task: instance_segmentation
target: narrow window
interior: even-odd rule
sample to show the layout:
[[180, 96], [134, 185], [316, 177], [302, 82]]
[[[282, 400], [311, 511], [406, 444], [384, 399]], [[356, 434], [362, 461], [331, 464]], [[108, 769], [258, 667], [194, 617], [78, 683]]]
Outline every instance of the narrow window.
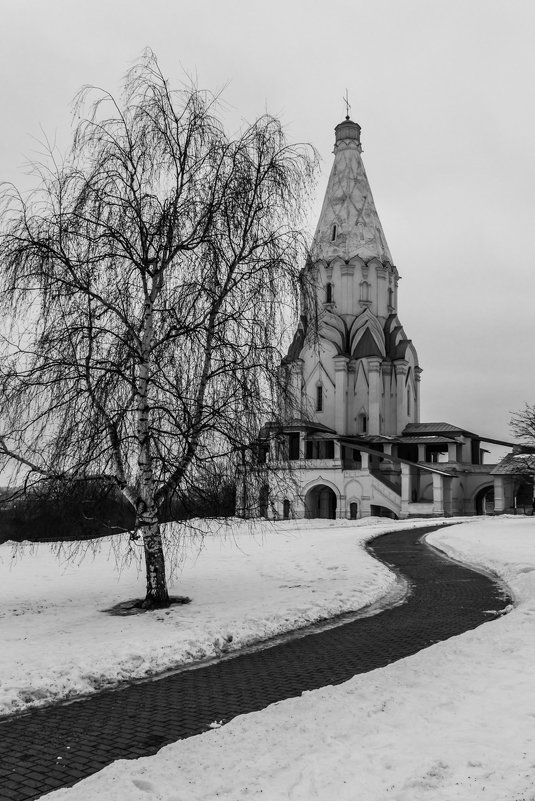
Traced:
[[287, 521], [290, 517], [290, 501], [286, 498], [283, 502], [283, 518]]
[[363, 281], [360, 285], [360, 301], [368, 302], [370, 298], [370, 285], [367, 281]]
[[300, 446], [300, 437], [298, 433], [290, 433], [288, 437], [289, 443], [289, 460], [298, 460], [300, 453], [299, 454]]
[[411, 413], [411, 405], [410, 388], [407, 388], [407, 414], [410, 415]]
[[262, 485], [259, 495], [259, 512], [261, 517], [268, 517], [269, 485]]
[[333, 287], [332, 283], [328, 282], [326, 286], [326, 303], [332, 303], [333, 301]]
[[363, 413], [359, 415], [359, 433], [364, 434], [367, 432], [367, 418], [366, 414]]
[[393, 309], [394, 305], [393, 302], [394, 296], [393, 298], [394, 294], [393, 289], [389, 288], [388, 293], [388, 303], [389, 309]]
[[332, 229], [331, 236], [331, 240], [333, 243], [336, 239], [337, 233], [337, 225], [335, 224], [333, 224]]
[[319, 384], [316, 388], [316, 411], [320, 411], [319, 412], [323, 411], [323, 386]]

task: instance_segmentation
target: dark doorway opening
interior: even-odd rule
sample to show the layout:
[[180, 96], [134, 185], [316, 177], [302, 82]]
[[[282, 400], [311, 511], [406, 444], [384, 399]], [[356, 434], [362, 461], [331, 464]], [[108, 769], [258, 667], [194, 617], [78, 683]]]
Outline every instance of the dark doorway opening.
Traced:
[[477, 515], [488, 515], [494, 513], [494, 490], [493, 486], [488, 486], [478, 491], [475, 497], [475, 506]]
[[308, 491], [305, 501], [306, 517], [310, 519], [315, 518], [336, 519], [337, 499], [335, 492], [330, 488], [324, 485], [319, 485]]
[[287, 521], [290, 517], [290, 510], [291, 512], [290, 501], [286, 498], [283, 502], [283, 518]]

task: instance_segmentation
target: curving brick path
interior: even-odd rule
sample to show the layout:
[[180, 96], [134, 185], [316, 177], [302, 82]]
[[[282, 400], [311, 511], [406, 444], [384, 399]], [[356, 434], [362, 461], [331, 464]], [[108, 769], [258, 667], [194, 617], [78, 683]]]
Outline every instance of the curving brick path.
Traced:
[[441, 526], [433, 526], [381, 535], [367, 547], [373, 555], [407, 577], [412, 589], [406, 603], [365, 618], [222, 661], [117, 690], [104, 692], [72, 703], [38, 709], [0, 722], [0, 801], [29, 801], [60, 787], [69, 786], [120, 758], [134, 758], [153, 754], [165, 744], [206, 731], [212, 721], [228, 721], [238, 715], [263, 708], [272, 703], [325, 685], [342, 683], [354, 675], [378, 668], [414, 653], [432, 644], [473, 628], [501, 613], [511, 601], [503, 587], [492, 579], [449, 560], [422, 541], [423, 536]]

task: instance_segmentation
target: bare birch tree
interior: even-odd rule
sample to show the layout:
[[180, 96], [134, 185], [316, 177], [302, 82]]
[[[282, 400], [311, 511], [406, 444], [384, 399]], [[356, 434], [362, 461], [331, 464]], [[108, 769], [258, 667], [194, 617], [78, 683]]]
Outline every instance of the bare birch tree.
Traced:
[[0, 248], [2, 315], [12, 323], [2, 339], [0, 363], [0, 466], [18, 465], [18, 482], [82, 480], [97, 477], [110, 478], [135, 511], [137, 534], [143, 538], [146, 568], [146, 607], [169, 604], [158, 510], [173, 494], [183, 492], [205, 463], [232, 456], [248, 446], [262, 421], [280, 408], [282, 387], [279, 368], [283, 335], [298, 301], [299, 267], [303, 262], [301, 215], [315, 168], [315, 155], [309, 146], [288, 146], [278, 119], [264, 115], [234, 138], [226, 136], [213, 96], [192, 86], [172, 92], [150, 51], [127, 74], [121, 100], [91, 86], [82, 90], [75, 105], [77, 120], [71, 152], [60, 164], [52, 156], [36, 167], [39, 188], [25, 198], [12, 185], [3, 188]]
[[523, 410], [514, 413], [510, 421], [510, 425], [514, 435], [517, 439], [521, 439], [526, 443], [535, 447], [535, 404], [530, 404], [526, 403]]

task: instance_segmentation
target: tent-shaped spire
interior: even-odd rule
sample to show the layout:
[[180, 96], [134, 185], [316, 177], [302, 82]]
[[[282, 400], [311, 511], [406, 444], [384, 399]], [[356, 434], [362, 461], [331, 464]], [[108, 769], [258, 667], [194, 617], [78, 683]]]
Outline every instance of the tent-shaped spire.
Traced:
[[335, 133], [334, 162], [329, 179], [324, 201], [312, 246], [312, 256], [314, 260], [321, 258], [329, 261], [337, 255], [348, 261], [356, 255], [366, 260], [376, 257], [382, 262], [393, 263], [377, 212], [361, 157], [360, 126], [346, 117], [346, 120], [336, 126]]

